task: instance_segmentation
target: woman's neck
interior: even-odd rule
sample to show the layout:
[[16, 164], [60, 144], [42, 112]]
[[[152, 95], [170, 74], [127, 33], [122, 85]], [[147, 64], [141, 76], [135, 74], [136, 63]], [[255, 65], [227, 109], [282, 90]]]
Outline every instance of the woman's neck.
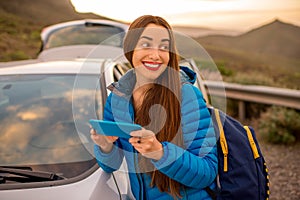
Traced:
[[133, 95], [134, 105], [135, 109], [139, 108], [141, 106], [144, 99], [145, 94], [147, 91], [151, 86], [150, 84], [146, 84], [142, 85], [137, 82], [135, 86], [133, 91]]

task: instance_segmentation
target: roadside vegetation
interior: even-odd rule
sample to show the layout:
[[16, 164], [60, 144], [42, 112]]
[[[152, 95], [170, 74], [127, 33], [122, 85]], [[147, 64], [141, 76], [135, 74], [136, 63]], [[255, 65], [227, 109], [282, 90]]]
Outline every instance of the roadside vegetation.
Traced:
[[[295, 109], [278, 106], [273, 105], [273, 106], [254, 103], [246, 102], [246, 120], [240, 123], [254, 127], [257, 135], [259, 139], [272, 144], [278, 144], [287, 145], [300, 144], [300, 111]], [[238, 119], [238, 102], [233, 100], [227, 100], [227, 108], [226, 112], [231, 116]]]
[[276, 106], [271, 106], [273, 107], [268, 108], [267, 112], [266, 112], [262, 114], [259, 122], [259, 126], [260, 134], [268, 141], [272, 143], [279, 144], [292, 144], [299, 140], [300, 138], [300, 113], [292, 109], [284, 108]]
[[0, 58], [1, 61], [6, 61], [23, 60], [28, 59], [35, 58], [39, 50], [40, 44], [40, 33], [41, 29], [40, 25], [31, 23], [16, 16], [5, 12], [0, 10]]

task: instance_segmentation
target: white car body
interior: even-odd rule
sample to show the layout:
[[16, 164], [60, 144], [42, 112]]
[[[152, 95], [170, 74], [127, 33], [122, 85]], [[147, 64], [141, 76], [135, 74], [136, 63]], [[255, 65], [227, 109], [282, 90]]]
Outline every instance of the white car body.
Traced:
[[[86, 199], [133, 199], [131, 192], [127, 174], [121, 170], [118, 171], [113, 174], [107, 174], [95, 163], [91, 168], [77, 176], [63, 180], [59, 180], [39, 182], [17, 183], [4, 183], [0, 184], [0, 199], [11, 200], [15, 200], [20, 199], [29, 200], [40, 199], [38, 200], [69, 199], [79, 200]], [[108, 60], [97, 60], [89, 61], [80, 59], [82, 60], [64, 61], [53, 61], [22, 65], [11, 67], [4, 67], [0, 68], [0, 77], [17, 76], [27, 76], [41, 75], [45, 76], [50, 75], [75, 75], [79, 76], [83, 75], [94, 75], [98, 76], [103, 72], [105, 75], [105, 84], [107, 85], [114, 81], [113, 71], [117, 64]], [[1, 102], [5, 104], [3, 96], [4, 91], [0, 93]], [[9, 173], [1, 172], [0, 170], [0, 176], [5, 176]]]
[[[87, 44], [55, 46], [46, 48], [51, 37], [61, 30], [66, 29], [89, 26], [95, 26], [95, 29], [104, 27], [108, 27], [114, 29], [121, 33], [127, 31], [127, 25], [116, 22], [105, 20], [78, 20], [76, 21], [66, 22], [47, 27], [42, 31], [41, 36], [43, 44], [41, 51], [36, 59], [29, 60], [0, 63], [0, 85], [4, 85], [0, 93], [0, 108], [6, 111], [13, 107], [17, 108], [23, 106], [23, 103], [12, 105], [16, 101], [26, 95], [26, 86], [24, 89], [24, 94], [17, 95], [18, 87], [22, 87], [22, 84], [18, 84], [10, 81], [19, 78], [26, 84], [36, 79], [36, 83], [30, 86], [39, 88], [40, 101], [52, 98], [56, 98], [61, 92], [56, 86], [46, 85], [42, 87], [47, 89], [43, 92], [39, 86], [38, 81], [48, 77], [62, 76], [69, 77], [74, 76], [73, 97], [76, 92], [76, 83], [80, 82], [81, 76], [101, 77], [100, 88], [94, 88], [108, 95], [107, 85], [115, 81], [125, 72], [119, 71], [121, 68], [114, 60], [121, 61], [123, 53], [121, 45], [115, 45], [115, 43], [101, 44]], [[27, 178], [19, 174], [15, 174], [0, 170], [1, 181], [0, 186], [0, 199], [11, 200], [15, 200], [22, 199], [27, 200], [42, 199], [46, 200], [61, 199], [72, 199], [76, 200], [89, 199], [133, 199], [131, 194], [130, 185], [125, 168], [112, 174], [106, 174], [94, 160], [89, 167], [85, 167], [85, 170], [77, 174], [61, 180], [29, 181], [21, 182], [15, 181], [11, 181], [11, 178]], [[14, 157], [14, 148], [7, 153], [5, 149], [2, 152], [0, 166], [5, 167], [14, 167], [31, 165], [30, 161], [24, 160], [24, 164], [16, 160], [15, 163], [11, 161], [6, 163], [9, 157]], [[92, 150], [87, 148], [92, 145], [89, 136], [89, 132], [83, 134], [81, 141], [87, 150], [92, 155]], [[60, 158], [64, 163], [58, 165], [65, 165], [67, 170], [73, 171], [73, 163], [66, 158]], [[33, 166], [41, 164], [38, 160], [48, 160], [41, 157], [33, 161]], [[60, 150], [67, 147], [59, 147], [53, 146], [48, 151]], [[96, 99], [94, 100], [104, 104], [102, 98], [98, 98], [96, 94], [93, 93]], [[6, 124], [2, 126], [5, 130], [15, 126]], [[47, 145], [40, 142], [39, 145], [44, 145], [46, 149], [40, 152], [47, 152]], [[39, 77], [37, 78], [30, 78], [24, 82], [22, 77]], [[123, 35], [117, 35], [117, 39], [121, 41]], [[50, 163], [50, 170], [56, 170], [51, 168], [56, 163]], [[29, 99], [32, 92], [29, 85]], [[2, 133], [9, 137], [9, 131]], [[15, 141], [16, 147], [18, 150], [18, 141]], [[70, 126], [70, 122], [66, 122], [69, 124], [61, 126]], [[63, 77], [59, 83], [63, 84]], [[0, 134], [0, 139], [5, 136]], [[49, 133], [49, 139], [51, 139], [51, 133]], [[76, 127], [76, 122], [74, 117], [74, 123]], [[69, 85], [70, 92], [72, 85]], [[93, 155], [89, 158], [93, 160]], [[25, 130], [24, 136], [27, 137]], [[3, 139], [4, 142], [9, 140]], [[0, 149], [5, 148], [3, 145]], [[15, 127], [19, 127], [16, 123]], [[33, 141], [28, 140], [29, 143]]]

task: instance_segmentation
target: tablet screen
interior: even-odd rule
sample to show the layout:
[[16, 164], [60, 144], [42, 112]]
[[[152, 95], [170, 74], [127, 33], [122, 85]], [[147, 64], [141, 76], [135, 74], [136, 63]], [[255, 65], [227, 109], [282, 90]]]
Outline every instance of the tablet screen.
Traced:
[[89, 122], [99, 135], [100, 134], [108, 136], [115, 136], [125, 138], [130, 138], [130, 132], [137, 130], [139, 130], [143, 127], [139, 126], [141, 125], [128, 123], [122, 122], [116, 122], [101, 120], [91, 119]]

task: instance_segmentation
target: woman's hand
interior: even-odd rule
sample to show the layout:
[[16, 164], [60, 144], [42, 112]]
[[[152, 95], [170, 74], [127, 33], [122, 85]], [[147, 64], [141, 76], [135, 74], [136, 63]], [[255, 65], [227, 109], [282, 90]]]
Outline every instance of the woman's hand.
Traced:
[[91, 136], [91, 138], [94, 142], [96, 144], [100, 147], [101, 151], [105, 153], [109, 153], [112, 150], [113, 146], [113, 142], [115, 142], [118, 138], [119, 137], [111, 136], [106, 136], [99, 134], [97, 134], [95, 130], [91, 128], [90, 132]]
[[136, 150], [144, 156], [151, 159], [158, 160], [163, 156], [163, 148], [162, 144], [158, 141], [155, 135], [152, 131], [142, 128], [141, 130], [134, 131], [129, 134], [132, 136], [129, 140], [129, 141], [133, 146]]

